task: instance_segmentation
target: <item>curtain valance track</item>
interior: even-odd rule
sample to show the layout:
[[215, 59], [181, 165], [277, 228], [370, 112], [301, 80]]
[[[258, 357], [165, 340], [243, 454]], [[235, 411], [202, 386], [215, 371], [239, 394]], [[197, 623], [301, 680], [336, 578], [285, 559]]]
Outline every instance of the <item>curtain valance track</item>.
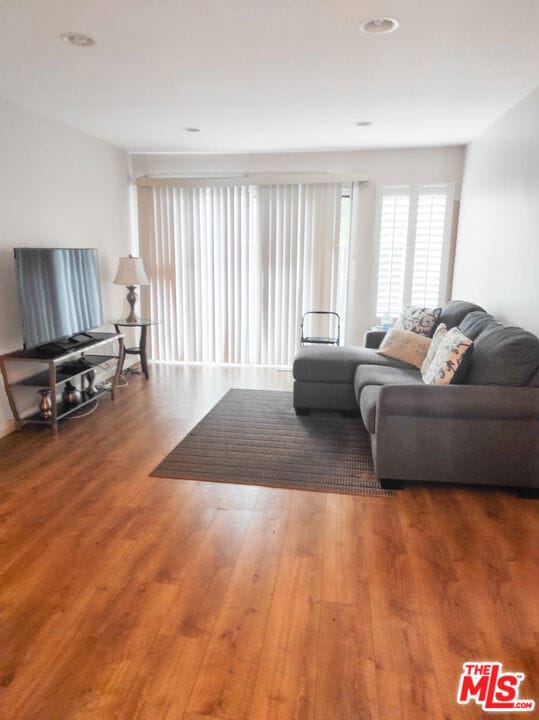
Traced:
[[320, 172], [267, 172], [258, 173], [221, 174], [198, 176], [191, 175], [187, 176], [175, 176], [147, 175], [136, 178], [134, 182], [137, 187], [222, 187], [287, 185], [308, 184], [325, 184], [329, 183], [347, 185], [347, 184], [367, 182], [365, 172], [342, 173]]

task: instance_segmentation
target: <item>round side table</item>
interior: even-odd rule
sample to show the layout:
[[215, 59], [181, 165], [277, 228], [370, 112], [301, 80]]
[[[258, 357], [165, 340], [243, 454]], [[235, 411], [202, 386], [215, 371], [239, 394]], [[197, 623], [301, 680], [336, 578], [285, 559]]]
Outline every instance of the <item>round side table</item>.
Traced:
[[[125, 347], [125, 354], [136, 355], [140, 356], [141, 370], [147, 380], [149, 379], [149, 370], [147, 360], [146, 348], [147, 344], [147, 335], [148, 327], [158, 324], [158, 321], [147, 319], [141, 319], [131, 322], [124, 320], [118, 320], [112, 321], [117, 333], [121, 332], [119, 328], [141, 327], [141, 331], [139, 343], [137, 347]], [[121, 374], [123, 367], [119, 368]]]

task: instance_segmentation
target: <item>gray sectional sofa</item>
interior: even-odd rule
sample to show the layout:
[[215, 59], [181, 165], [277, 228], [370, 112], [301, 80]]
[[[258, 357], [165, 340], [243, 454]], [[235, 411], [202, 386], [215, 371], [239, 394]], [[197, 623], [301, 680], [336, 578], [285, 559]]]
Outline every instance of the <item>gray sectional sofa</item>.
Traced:
[[506, 485], [521, 488], [539, 488], [539, 338], [523, 329], [503, 325], [477, 305], [454, 300], [443, 307], [439, 320], [450, 328], [456, 326], [474, 342], [471, 362], [462, 383], [458, 385], [425, 385], [418, 370], [410, 365], [378, 355], [376, 350], [385, 333], [371, 332], [366, 334], [365, 347], [306, 347], [301, 349], [294, 362], [294, 406], [298, 414], [305, 414], [314, 409], [337, 410], [349, 413], [359, 413], [370, 435], [375, 471], [384, 486], [394, 486], [404, 481], [448, 482], [490, 485]]

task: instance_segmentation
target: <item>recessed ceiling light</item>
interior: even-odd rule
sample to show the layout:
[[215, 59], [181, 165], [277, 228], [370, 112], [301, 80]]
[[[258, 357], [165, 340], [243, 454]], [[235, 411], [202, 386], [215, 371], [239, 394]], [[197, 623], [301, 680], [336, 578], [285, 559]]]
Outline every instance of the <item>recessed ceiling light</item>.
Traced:
[[79, 33], [68, 32], [60, 35], [60, 39], [67, 44], [78, 47], [89, 47], [95, 44], [94, 40], [90, 37], [86, 35]]
[[367, 127], [372, 125], [372, 122], [370, 121], [359, 121], [354, 124], [358, 127]]
[[395, 18], [377, 17], [376, 18], [372, 18], [365, 21], [360, 25], [360, 30], [368, 34], [388, 34], [398, 29], [399, 23]]
[[189, 133], [196, 133], [200, 132], [200, 129], [195, 127], [185, 127], [184, 130], [185, 131]]

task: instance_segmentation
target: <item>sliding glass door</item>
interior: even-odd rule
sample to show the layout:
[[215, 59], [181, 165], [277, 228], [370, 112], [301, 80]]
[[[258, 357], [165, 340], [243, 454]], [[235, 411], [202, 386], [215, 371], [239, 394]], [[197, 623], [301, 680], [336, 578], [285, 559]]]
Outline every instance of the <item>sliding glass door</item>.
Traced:
[[311, 310], [334, 310], [344, 312], [348, 274], [349, 196], [338, 182], [260, 186], [221, 186], [205, 187], [159, 186], [139, 188], [141, 242], [151, 278], [149, 310], [161, 323], [152, 340], [152, 355], [155, 360], [254, 364], [289, 366], [298, 347], [302, 313]]

